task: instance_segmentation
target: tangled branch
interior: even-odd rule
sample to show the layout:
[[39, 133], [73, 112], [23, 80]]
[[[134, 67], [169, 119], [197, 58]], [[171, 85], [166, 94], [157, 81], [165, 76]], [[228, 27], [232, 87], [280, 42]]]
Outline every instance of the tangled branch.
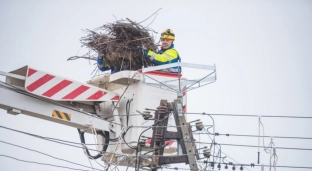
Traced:
[[82, 46], [87, 47], [88, 51], [89, 52], [82, 56], [74, 56], [67, 59], [69, 60], [73, 60], [81, 58], [92, 60], [96, 60], [94, 53], [97, 53], [97, 55], [102, 57], [106, 65], [122, 69], [127, 68], [131, 70], [135, 70], [145, 67], [153, 65], [150, 60], [144, 57], [144, 54], [136, 52], [138, 47], [145, 47], [156, 52], [157, 46], [151, 33], [156, 33], [156, 32], [148, 28], [142, 26], [138, 23], [134, 22], [127, 18], [126, 20], [122, 19], [117, 21], [113, 23], [109, 23], [99, 27], [93, 30], [86, 29], [87, 36], [83, 37], [80, 39]]

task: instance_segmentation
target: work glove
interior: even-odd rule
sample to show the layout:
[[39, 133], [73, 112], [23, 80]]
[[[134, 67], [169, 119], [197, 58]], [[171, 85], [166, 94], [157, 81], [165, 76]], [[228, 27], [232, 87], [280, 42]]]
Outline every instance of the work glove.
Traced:
[[147, 50], [147, 49], [143, 47], [139, 47], [138, 49], [137, 47], [137, 53], [143, 54], [145, 57], [149, 57], [147, 55], [149, 50]]
[[103, 60], [101, 58], [97, 58], [97, 63], [98, 65], [102, 65], [103, 64]]
[[103, 63], [104, 55], [99, 52], [98, 54], [97, 63], [98, 65], [102, 65]]

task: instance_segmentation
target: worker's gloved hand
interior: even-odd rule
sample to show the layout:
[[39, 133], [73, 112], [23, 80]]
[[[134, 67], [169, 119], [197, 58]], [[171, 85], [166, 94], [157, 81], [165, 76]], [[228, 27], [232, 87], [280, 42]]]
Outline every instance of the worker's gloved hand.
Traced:
[[139, 47], [138, 49], [137, 47], [137, 53], [138, 53], [142, 54], [147, 57], [148, 50], [147, 49], [143, 47]]
[[103, 64], [103, 60], [102, 59], [98, 57], [97, 59], [97, 63], [98, 65], [102, 65]]

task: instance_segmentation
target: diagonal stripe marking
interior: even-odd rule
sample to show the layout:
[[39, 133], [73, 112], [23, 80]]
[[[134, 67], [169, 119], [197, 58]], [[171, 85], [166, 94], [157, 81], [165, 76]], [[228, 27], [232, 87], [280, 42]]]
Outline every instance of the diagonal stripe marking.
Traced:
[[59, 110], [60, 115], [61, 115], [63, 120], [67, 120], [68, 122], [67, 117], [65, 117], [64, 113], [60, 111]]
[[47, 97], [51, 97], [55, 94], [62, 90], [64, 88], [71, 84], [72, 82], [68, 80], [64, 80], [62, 81], [50, 89], [48, 90], [44, 93], [42, 95]]
[[68, 94], [64, 97], [61, 99], [73, 99], [77, 97], [77, 96], [81, 94], [88, 89], [89, 89], [89, 87], [82, 85], [76, 89]]
[[98, 100], [99, 99], [106, 94], [108, 93], [100, 90], [98, 91], [86, 99], [89, 100]]
[[56, 113], [59, 119], [62, 119], [62, 117], [59, 112], [60, 111], [55, 110]]
[[117, 95], [112, 98], [110, 99], [113, 100], [119, 100], [119, 96]]
[[63, 116], [65, 116], [67, 121], [70, 121], [70, 118], [68, 114], [64, 112], [60, 112], [63, 114], [65, 115]]
[[28, 73], [27, 77], [29, 77], [38, 71], [35, 70], [30, 68], [28, 69]]
[[54, 109], [52, 112], [53, 117], [58, 118], [58, 117], [56, 113]]
[[71, 119], [72, 115], [68, 113], [64, 113], [67, 114], [68, 118], [69, 116], [69, 122]]
[[25, 88], [29, 91], [32, 92], [37, 89], [37, 88], [41, 86], [55, 77], [56, 76], [54, 76], [47, 74], [45, 75], [28, 86]]

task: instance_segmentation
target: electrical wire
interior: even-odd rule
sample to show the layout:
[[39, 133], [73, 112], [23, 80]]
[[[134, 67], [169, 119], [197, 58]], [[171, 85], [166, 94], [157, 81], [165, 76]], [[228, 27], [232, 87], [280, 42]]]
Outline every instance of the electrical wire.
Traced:
[[[83, 148], [87, 154], [87, 156], [91, 159], [97, 159], [101, 157], [102, 157], [104, 151], [105, 154], [107, 147], [108, 149], [108, 145], [103, 145], [103, 147], [102, 151], [100, 151], [97, 155], [93, 156], [90, 154], [89, 150], [85, 144], [84, 132], [79, 129], [77, 129], [78, 131], [81, 142], [81, 143], [83, 146]], [[106, 140], [106, 143], [108, 143], [108, 139], [104, 139]], [[106, 137], [104, 135], [104, 134], [102, 136]]]
[[[208, 115], [208, 114], [212, 116], [228, 116], [232, 117], [230, 116], [237, 117], [259, 117], [259, 115], [252, 115], [236, 114], [223, 114], [209, 113], [203, 112], [201, 113], [187, 112], [183, 114], [186, 115]], [[287, 115], [289, 116], [281, 115], [282, 116], [276, 115], [271, 115], [273, 116], [267, 115], [261, 115], [261, 117], [274, 118], [289, 118], [306, 119], [312, 119], [312, 117], [306, 116], [295, 116]], [[136, 116], [141, 114], [137, 114], [133, 113], [134, 114], [129, 114], [129, 116]], [[126, 116], [128, 115], [124, 115], [120, 114], [122, 115], [117, 115], [120, 116]]]
[[[312, 118], [312, 117], [306, 117], [290, 116], [260, 116], [263, 117], [276, 117], [291, 118]], [[302, 150], [312, 150], [312, 149], [308, 149], [296, 148], [291, 148], [279, 147], [275, 147], [278, 149], [295, 149], [299, 150], [297, 149]], [[232, 114], [230, 115], [233, 116], [247, 116], [249, 117], [253, 116], [251, 117], [257, 116], [258, 118], [258, 115], [238, 115]], [[211, 117], [210, 115], [225, 115], [227, 116], [231, 114], [213, 114], [198, 113], [198, 114], [202, 114], [209, 115]], [[234, 145], [237, 146], [248, 146], [246, 145]], [[135, 126], [133, 127], [138, 127], [143, 128], [142, 126]], [[221, 144], [224, 145], [230, 145], [228, 144]], [[215, 144], [214, 142], [210, 144]], [[186, 114], [190, 114], [192, 113], [188, 113]], [[176, 127], [178, 126], [174, 126], [172, 127]], [[94, 116], [89, 116], [92, 117]], [[215, 137], [215, 132], [214, 135]], [[249, 147], [251, 147], [250, 145]], [[214, 152], [215, 154], [215, 151]]]
[[[281, 168], [288, 168], [303, 169], [312, 169], [312, 167], [295, 166], [285, 166], [279, 165], [281, 166], [276, 166], [278, 169], [278, 167]], [[239, 164], [240, 166], [244, 166], [257, 167], [255, 166], [259, 167], [263, 166], [264, 167], [270, 167], [270, 165], [264, 165], [260, 164], [262, 165], [258, 164], [260, 165], [252, 163], [250, 164]], [[209, 162], [207, 163], [211, 163], [213, 162]], [[223, 163], [222, 163], [223, 165], [225, 164]], [[208, 161], [203, 161], [206, 162]], [[231, 164], [226, 164], [229, 165]], [[186, 169], [189, 170], [191, 169]], [[179, 167], [178, 169], [180, 169]]]
[[[74, 110], [83, 114], [85, 114], [91, 117], [94, 117], [92, 114], [85, 112], [79, 110], [74, 108], [63, 105], [52, 100], [46, 99], [41, 97], [35, 96], [31, 94], [18, 89], [15, 87], [11, 85], [5, 83], [1, 81], [0, 87], [3, 88], [8, 89], [15, 92], [29, 96], [35, 98], [45, 101], [49, 103], [57, 105]], [[257, 117], [260, 115], [249, 115], [231, 114], [216, 114], [198, 113], [188, 113], [190, 112], [184, 114], [198, 114], [205, 115], [224, 116], [235, 116], [252, 117]], [[308, 119], [312, 119], [312, 117], [296, 116], [275, 116], [263, 115], [260, 117], [270, 117], [289, 118], [295, 118]], [[107, 121], [100, 117], [95, 117], [96, 118]], [[118, 125], [123, 126], [123, 125], [117, 123], [111, 122]], [[141, 127], [139, 126], [133, 126], [136, 127]], [[133, 75], [133, 76], [134, 77], [136, 74]], [[115, 109], [117, 105], [116, 105], [114, 109]], [[129, 114], [128, 116], [130, 116]]]
[[[58, 160], [63, 161], [76, 165], [82, 166], [84, 167], [93, 169], [94, 168], [89, 167], [78, 163], [77, 163], [67, 160], [56, 157], [53, 156], [39, 151], [28, 148], [18, 145], [4, 141], [0, 140], [0, 142], [5, 144], [17, 147], [31, 151], [47, 156]], [[99, 171], [102, 171], [99, 169], [94, 169]]]
[[[218, 144], [219, 145], [219, 149], [221, 153], [222, 153], [234, 161], [239, 164], [239, 162], [238, 162], [234, 159], [230, 157], [230, 156], [225, 153], [221, 151], [221, 146], [222, 145]], [[209, 135], [208, 133], [208, 137], [212, 140], [212, 139]], [[207, 132], [208, 132], [208, 128], [207, 130], [203, 130]], [[250, 169], [243, 167], [248, 170]], [[220, 154], [220, 158], [221, 160], [221, 156]], [[220, 162], [219, 161], [219, 163], [220, 163]]]
[[[305, 119], [312, 119], [312, 117], [304, 116], [285, 116], [271, 115], [273, 116], [269, 115], [261, 115], [261, 117], [276, 118], [288, 118]], [[210, 112], [209, 115], [214, 116], [226, 116], [247, 117], [259, 117], [259, 115], [250, 115], [234, 114], [212, 114]], [[208, 113], [203, 112], [201, 113], [195, 113], [187, 112], [183, 114], [189, 115], [187, 114], [192, 115], [208, 115]]]
[[[128, 79], [128, 83], [125, 89], [119, 98], [119, 99], [116, 104], [115, 106], [114, 104], [114, 107], [112, 111], [113, 114], [118, 105], [123, 96], [129, 87], [130, 86], [130, 82], [129, 79]], [[139, 76], [139, 72], [135, 72], [137, 73], [134, 73], [131, 79], [133, 79], [138, 76]], [[128, 78], [130, 78], [130, 71], [129, 73], [129, 77]]]
[[[213, 118], [210, 114], [206, 114], [212, 119], [213, 123], [213, 131], [215, 134], [215, 123]], [[215, 142], [215, 135], [212, 140], [212, 142]], [[215, 144], [214, 146], [214, 150], [213, 154], [215, 155]], [[212, 147], [212, 143], [210, 149], [210, 151]], [[213, 158], [213, 163], [214, 161], [214, 156]], [[207, 129], [209, 129], [208, 127]]]
[[[75, 146], [68, 144], [62, 143], [60, 144], [71, 146], [73, 147], [85, 149], [87, 147], [83, 147]], [[104, 166], [100, 164], [94, 159], [97, 159], [91, 156], [89, 155], [91, 154], [85, 154], [89, 157], [88, 158], [92, 159], [97, 162], [100, 166], [104, 167]], [[27, 133], [26, 134], [27, 135], [34, 136], [34, 137], [43, 139], [45, 138], [39, 137], [41, 136], [34, 135]], [[47, 139], [44, 140], [52, 141], [48, 139]], [[97, 151], [101, 153], [103, 152], [101, 151]], [[56, 142], [57, 141], [53, 141], [53, 139], [52, 142]], [[112, 154], [116, 154], [114, 153], [109, 153]], [[98, 169], [93, 169], [96, 170], [100, 170]], [[78, 143], [76, 144], [80, 144], [82, 143]], [[98, 150], [94, 150], [92, 151], [96, 151]], [[93, 167], [91, 163], [90, 163], [92, 167]], [[84, 144], [83, 144], [84, 146], [86, 145]], [[92, 150], [90, 149], [89, 149], [90, 151]], [[49, 156], [52, 157], [54, 156]], [[1, 125], [0, 127], [2, 127]], [[1, 140], [0, 142], [2, 142]], [[59, 143], [58, 141], [57, 143]], [[23, 148], [22, 146], [21, 148]], [[29, 150], [31, 150], [30, 148]], [[105, 153], [107, 153], [106, 151]], [[86, 165], [85, 167], [87, 167]], [[90, 168], [89, 166], [88, 168]]]
[[[216, 143], [214, 144], [218, 144], [226, 146], [233, 146], [248, 147], [254, 147], [258, 148], [258, 146], [252, 145], [235, 144], [226, 144], [220, 143]], [[276, 147], [276, 149], [292, 150], [303, 150], [312, 151], [312, 149], [306, 148], [299, 148], [283, 147]], [[201, 142], [193, 142], [196, 143], [207, 144], [211, 144], [213, 143]], [[265, 147], [263, 146], [259, 146], [263, 148]]]
[[[234, 136], [249, 137], [253, 137], [257, 138], [260, 136], [256, 135], [250, 135], [240, 134], [224, 133], [226, 134], [222, 133], [217, 133], [217, 132], [214, 134], [208, 131], [208, 132], [210, 135], [221, 136], [229, 136], [227, 137]], [[305, 139], [312, 140], [312, 137], [290, 137], [282, 136], [278, 136], [272, 135], [274, 136], [261, 136], [259, 137], [268, 138], [272, 138], [270, 137], [278, 138], [293, 139]], [[207, 133], [195, 132], [192, 134], [205, 134]]]
[[[35, 137], [41, 139], [53, 142], [64, 145], [73, 147], [82, 149], [86, 149], [84, 147], [78, 146], [73, 145], [62, 142], [63, 141], [65, 140], [61, 140], [57, 141], [57, 139], [52, 138], [48, 138], [37, 135], [24, 132], [16, 130], [2, 126], [0, 126], [0, 128], [4, 128], [9, 130], [21, 133], [27, 135]], [[89, 149], [89, 151], [102, 152], [102, 151], [91, 149]], [[106, 152], [105, 153], [109, 154], [113, 154], [115, 153]], [[74, 143], [77, 144], [81, 145], [81, 143]], [[122, 156], [127, 156], [125, 155], [119, 155]], [[70, 143], [70, 141], [65, 141], [68, 142]], [[95, 145], [97, 145], [96, 143]]]
[[[107, 131], [96, 131], [96, 130], [93, 126], [92, 118], [89, 118], [91, 132], [92, 132], [96, 145], [97, 143], [99, 148], [101, 146], [99, 142], [101, 141], [98, 138], [99, 133], [101, 136], [105, 138], [105, 142], [103, 146], [104, 147], [102, 151], [103, 151], [102, 153], [101, 151], [102, 155], [103, 160], [104, 158], [104, 162], [107, 162], [107, 159], [105, 155], [102, 154], [106, 151], [110, 140], [112, 140], [109, 137], [109, 132]], [[96, 163], [104, 168], [106, 167], [102, 165], [98, 162], [98, 161], [93, 159]], [[88, 159], [91, 165], [90, 159], [89, 157]], [[87, 150], [87, 148], [84, 143], [84, 145], [86, 148]], [[86, 150], [84, 152], [86, 155]], [[88, 158], [88, 155], [87, 156]]]
[[[65, 140], [61, 140], [53, 138], [44, 137], [37, 135], [20, 131], [5, 127], [0, 125], [0, 128], [2, 128], [17, 132], [31, 136], [41, 139], [48, 140], [46, 141], [51, 141], [57, 143], [74, 147], [79, 148], [83, 148], [83, 147], [71, 145], [72, 144], [68, 144], [61, 142], [59, 142], [56, 140], [63, 141]], [[304, 148], [299, 148], [281, 147], [276, 147], [276, 149], [296, 150], [312, 150], [312, 149]], [[229, 144], [215, 143], [217, 144], [231, 146], [251, 147], [257, 147], [258, 149], [258, 146], [249, 145], [235, 144]], [[202, 142], [193, 142], [196, 143], [206, 144], [210, 144], [212, 143]], [[88, 150], [93, 151], [99, 152], [101, 151], [90, 149]], [[73, 143], [75, 142], [66, 141], [64, 142]], [[81, 143], [74, 143], [76, 144], [82, 145], [81, 144]], [[90, 144], [93, 145], [98, 145], [96, 144]], [[185, 142], [188, 143], [190, 142]], [[108, 153], [110, 152], [105, 152]]]
[[[146, 152], [143, 154], [138, 156], [134, 159], [128, 163], [126, 171], [127, 171], [129, 167], [132, 163], [134, 161], [138, 159], [139, 158], [141, 158], [141, 156], [145, 156], [147, 154], [155, 151], [166, 147], [168, 144], [166, 144], [162, 147], [154, 148], [153, 150]], [[156, 156], [158, 155], [153, 155]], [[151, 155], [150, 157], [152, 157]]]
[[[215, 125], [213, 117], [209, 114], [206, 115], [210, 116], [213, 122], [213, 128], [214, 134], [213, 132], [214, 136], [212, 140], [211, 136], [210, 138], [208, 131], [209, 133], [208, 129], [212, 127], [208, 127], [206, 131], [206, 129], [204, 129], [208, 134], [207, 134], [210, 139], [211, 139], [213, 143], [211, 143], [211, 147], [214, 143], [215, 144], [214, 141], [215, 143]], [[219, 150], [220, 154], [219, 159], [220, 159], [219, 162], [220, 164], [221, 156], [221, 152], [224, 153], [221, 151], [221, 147], [219, 143], [218, 146], [219, 144]], [[213, 155], [213, 162], [216, 162], [214, 161], [215, 153], [215, 148], [214, 150]], [[231, 158], [233, 160], [238, 163], [240, 162], [238, 162]], [[205, 170], [207, 168], [207, 164], [206, 166]], [[214, 148], [216, 147], [215, 146], [214, 144]], [[245, 168], [248, 170], [250, 169]], [[210, 146], [210, 151], [211, 149], [211, 148]]]
[[89, 170], [85, 170], [79, 169], [68, 167], [62, 166], [51, 164], [38, 162], [32, 161], [28, 161], [20, 159], [6, 155], [0, 154], [0, 157], [5, 157], [13, 159], [19, 161], [29, 163], [37, 164], [42, 165], [46, 165], [55, 167], [68, 169], [82, 171], [91, 171]]
[[[2, 128], [12, 131], [24, 134], [29, 136], [33, 136], [33, 137], [46, 140], [54, 142], [63, 142], [72, 144], [81, 145], [81, 143], [69, 141], [53, 138], [49, 137], [45, 137], [34, 134], [28, 133], [21, 131], [5, 127], [0, 125], [0, 128]], [[103, 144], [83, 144], [86, 145], [116, 145], [113, 143], [108, 143], [110, 144], [105, 143]], [[135, 142], [130, 142], [133, 143], [137, 143]], [[126, 143], [121, 143], [124, 144]]]
[[127, 121], [127, 128], [129, 125], [129, 114], [131, 107], [131, 103], [133, 100], [132, 98], [131, 100], [127, 100], [126, 107], [126, 114], [127, 118], [126, 123]]
[[[129, 127], [127, 127], [126, 131], [122, 134], [122, 138], [125, 144], [131, 149], [136, 149], [136, 147], [131, 146], [126, 142], [125, 138], [124, 138], [129, 129], [132, 128], [131, 126]], [[135, 143], [137, 142], [132, 142]]]
[[[271, 141], [268, 147], [270, 147], [268, 148], [266, 147], [264, 142], [264, 138], [263, 139], [263, 146], [264, 150], [266, 153], [270, 153], [271, 152], [270, 149], [271, 148], [273, 148], [269, 146], [272, 145], [272, 138]], [[264, 129], [263, 123], [262, 123], [260, 118], [259, 117], [259, 122], [263, 129], [262, 133], [264, 137]]]
[[[124, 131], [124, 127], [125, 128], [124, 126], [121, 131], [121, 133], [118, 138], [118, 144], [117, 142], [114, 152], [113, 156], [112, 154], [111, 157], [109, 161], [109, 164], [106, 170], [108, 170], [111, 164], [115, 164], [111, 162], [113, 161], [112, 160], [115, 155], [117, 152], [117, 151], [120, 147], [121, 139], [122, 139], [122, 135]], [[116, 164], [115, 168], [116, 168], [118, 164], [121, 160], [120, 158], [120, 160], [116, 162]]]
[[[276, 166], [277, 160], [276, 160], [278, 156], [277, 157], [275, 145], [273, 141], [273, 139], [271, 139], [271, 141], [268, 147], [270, 147], [273, 149], [271, 150], [267, 150], [267, 152], [265, 148], [264, 150], [267, 154], [269, 151], [270, 155], [270, 166], [269, 170], [271, 171], [272, 165], [272, 157], [273, 159], [273, 166], [274, 170], [276, 170]], [[272, 153], [273, 150], [273, 155]]]
[[[312, 117], [304, 116], [280, 116], [276, 115], [276, 116], [265, 115], [261, 115], [261, 117], [272, 118], [282, 118], [299, 119], [312, 119]], [[257, 117], [260, 115], [249, 115], [233, 114], [210, 114], [208, 115], [214, 116], [222, 116], [243, 117]], [[207, 115], [209, 114], [207, 113], [183, 113], [186, 115]], [[119, 115], [112, 115], [115, 116], [137, 116], [142, 114], [131, 114], [127, 115], [121, 114], [117, 114]], [[309, 139], [311, 139], [310, 137]]]

